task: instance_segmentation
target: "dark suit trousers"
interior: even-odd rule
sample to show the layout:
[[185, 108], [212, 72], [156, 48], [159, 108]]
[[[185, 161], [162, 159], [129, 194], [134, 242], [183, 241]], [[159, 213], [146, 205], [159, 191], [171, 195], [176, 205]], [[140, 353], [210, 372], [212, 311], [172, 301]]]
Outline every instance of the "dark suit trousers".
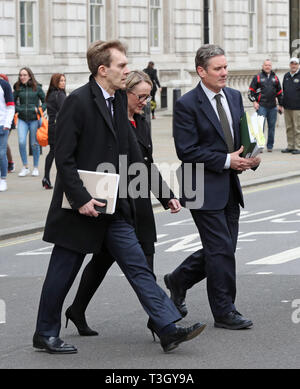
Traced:
[[196, 284], [206, 278], [206, 265], [205, 261], [204, 250], [200, 249], [185, 259], [172, 273], [172, 280], [182, 288], [182, 289], [187, 290], [191, 288]]
[[[144, 309], [159, 330], [166, 326], [181, 319], [181, 316], [174, 304], [168, 297], [164, 291], [156, 284], [155, 277], [149, 267], [145, 256], [138, 241], [133, 227], [121, 219], [115, 219], [109, 225], [105, 239], [107, 249], [111, 255], [115, 259], [136, 293]], [[85, 255], [70, 250], [55, 246], [53, 250], [42, 292], [39, 309], [36, 331], [38, 334], [46, 336], [58, 336], [61, 326], [61, 313], [64, 300], [83, 262]]]
[[[202, 241], [204, 252], [206, 266], [207, 282], [207, 290], [210, 306], [214, 317], [220, 317], [231, 311], [236, 309], [234, 305], [236, 294], [236, 281], [235, 254], [238, 236], [240, 209], [236, 189], [233, 183], [233, 179], [231, 179], [231, 187], [228, 202], [224, 210], [210, 211], [192, 210], [191, 213], [199, 232]], [[202, 263], [200, 261], [199, 266], [201, 270]]]

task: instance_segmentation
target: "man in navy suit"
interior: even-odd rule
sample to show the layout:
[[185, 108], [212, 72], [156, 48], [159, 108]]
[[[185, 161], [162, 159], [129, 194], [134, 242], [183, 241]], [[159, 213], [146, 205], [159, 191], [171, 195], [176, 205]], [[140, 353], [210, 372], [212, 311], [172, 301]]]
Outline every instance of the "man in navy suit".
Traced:
[[[171, 291], [171, 296], [180, 310], [183, 303], [186, 289], [206, 276], [208, 296], [216, 327], [231, 329], [249, 328], [253, 325], [252, 321], [243, 317], [235, 308], [236, 288], [235, 255], [238, 236], [240, 206], [244, 206], [243, 197], [238, 174], [248, 169], [255, 169], [260, 163], [260, 157], [246, 159], [239, 156], [244, 151], [240, 141], [239, 126], [244, 110], [241, 95], [239, 91], [226, 87], [228, 72], [227, 61], [223, 49], [215, 45], [204, 45], [196, 52], [196, 70], [201, 79], [197, 87], [186, 94], [176, 102], [174, 118], [174, 136], [177, 155], [184, 165], [188, 163], [192, 165], [192, 183], [196, 191], [196, 170], [197, 164], [204, 164], [204, 202], [200, 205], [196, 203], [189, 206], [191, 213], [200, 235], [204, 251], [191, 256], [172, 273], [165, 276], [166, 285]], [[183, 192], [182, 205], [188, 204]]]

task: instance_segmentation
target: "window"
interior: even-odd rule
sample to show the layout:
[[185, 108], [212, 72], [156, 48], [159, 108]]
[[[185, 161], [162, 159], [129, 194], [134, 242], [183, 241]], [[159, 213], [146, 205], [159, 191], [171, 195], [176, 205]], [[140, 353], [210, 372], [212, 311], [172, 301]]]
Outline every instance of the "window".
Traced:
[[249, 29], [248, 44], [250, 49], [252, 49], [255, 47], [256, 27], [256, 0], [248, 0], [248, 4], [249, 22]]
[[104, 7], [103, 0], [90, 0], [90, 42], [93, 42], [99, 40], [104, 39], [103, 37], [104, 11]]
[[33, 22], [34, 10], [34, 2], [30, 1], [20, 1], [20, 44], [21, 48], [33, 48], [34, 46], [34, 26]]
[[161, 21], [160, 23], [161, 11], [161, 1], [159, 0], [150, 0], [150, 47], [153, 48], [159, 48], [160, 46], [160, 27]]
[[204, 27], [204, 37], [203, 41], [205, 45], [206, 44], [210, 43], [210, 1], [208, 0], [204, 0], [204, 10], [203, 15], [204, 21], [203, 25]]

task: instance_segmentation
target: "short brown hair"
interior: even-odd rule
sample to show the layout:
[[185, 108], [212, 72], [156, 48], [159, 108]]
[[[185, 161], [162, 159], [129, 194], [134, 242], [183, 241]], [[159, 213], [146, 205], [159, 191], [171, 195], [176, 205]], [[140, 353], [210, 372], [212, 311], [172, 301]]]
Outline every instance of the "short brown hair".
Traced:
[[195, 61], [195, 63], [196, 71], [199, 66], [207, 70], [209, 63], [210, 59], [217, 56], [225, 55], [225, 52], [220, 46], [211, 44], [205, 44], [199, 48], [196, 54]]
[[111, 60], [111, 49], [115, 49], [125, 54], [126, 56], [126, 47], [118, 40], [113, 40], [111, 41], [96, 41], [92, 43], [89, 47], [87, 51], [87, 60], [89, 69], [93, 76], [97, 74], [99, 66], [103, 65], [110, 68]]

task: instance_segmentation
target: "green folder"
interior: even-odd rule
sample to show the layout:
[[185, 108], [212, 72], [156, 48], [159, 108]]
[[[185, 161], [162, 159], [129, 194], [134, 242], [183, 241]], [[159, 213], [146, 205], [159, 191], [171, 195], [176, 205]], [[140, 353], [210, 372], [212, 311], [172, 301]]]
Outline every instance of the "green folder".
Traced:
[[250, 157], [256, 145], [256, 141], [254, 137], [252, 136], [251, 132], [253, 133], [251, 120], [250, 116], [248, 112], [245, 112], [242, 118], [241, 117], [240, 127], [241, 145], [245, 146], [244, 147], [244, 150], [242, 154], [242, 157], [246, 158]]

